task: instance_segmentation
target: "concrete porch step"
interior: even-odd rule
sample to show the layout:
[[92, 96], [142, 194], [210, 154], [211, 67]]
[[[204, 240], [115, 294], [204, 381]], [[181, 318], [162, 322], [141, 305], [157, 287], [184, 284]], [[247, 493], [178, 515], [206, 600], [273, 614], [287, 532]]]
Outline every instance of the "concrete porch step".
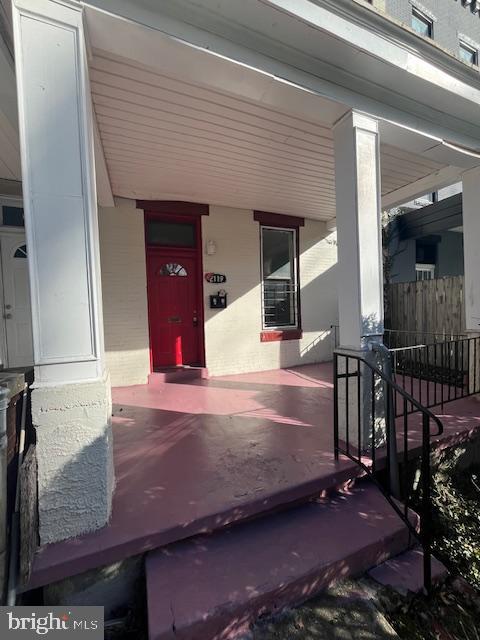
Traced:
[[167, 383], [179, 383], [186, 382], [197, 379], [204, 379], [208, 377], [208, 372], [206, 368], [202, 367], [186, 367], [181, 366], [177, 367], [167, 367], [149, 374], [148, 381], [149, 385], [153, 385]]
[[410, 542], [408, 530], [373, 483], [365, 481], [348, 493], [339, 493], [324, 500], [313, 502], [221, 531], [172, 545], [149, 553], [146, 562], [146, 573], [150, 640], [225, 640], [237, 638], [248, 630], [250, 624], [260, 616], [274, 613], [286, 607], [298, 604], [341, 578], [358, 575], [406, 549]]
[[[405, 594], [409, 591], [415, 593], [420, 592], [423, 587], [423, 552], [421, 548], [416, 547], [408, 550], [397, 556], [391, 558], [369, 571], [369, 576], [381, 585], [391, 587], [401, 594]], [[432, 583], [436, 584], [444, 580], [448, 572], [445, 566], [437, 559], [432, 556]]]

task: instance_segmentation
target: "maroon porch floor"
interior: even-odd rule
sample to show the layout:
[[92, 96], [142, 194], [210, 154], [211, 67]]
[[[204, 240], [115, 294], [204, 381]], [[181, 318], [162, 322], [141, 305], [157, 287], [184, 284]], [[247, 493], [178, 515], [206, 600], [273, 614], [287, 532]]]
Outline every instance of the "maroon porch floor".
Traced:
[[[37, 586], [173, 542], [314, 494], [356, 475], [355, 464], [345, 458], [335, 463], [332, 443], [333, 391], [331, 363], [273, 371], [167, 384], [118, 388], [113, 390], [113, 420], [116, 485], [111, 523], [97, 532], [42, 548], [37, 555], [30, 587]], [[459, 433], [469, 434], [480, 422], [480, 403], [472, 398], [446, 404], [444, 412], [445, 438], [449, 439]], [[417, 433], [413, 430], [410, 438], [415, 441]]]

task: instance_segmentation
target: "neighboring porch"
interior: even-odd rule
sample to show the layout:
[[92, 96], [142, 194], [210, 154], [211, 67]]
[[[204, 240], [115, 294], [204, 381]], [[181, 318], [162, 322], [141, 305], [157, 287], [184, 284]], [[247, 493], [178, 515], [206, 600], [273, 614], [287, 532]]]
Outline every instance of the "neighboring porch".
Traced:
[[[78, 538], [42, 547], [37, 557], [30, 587], [42, 585], [160, 547], [202, 533], [219, 529], [231, 523], [252, 518], [277, 508], [285, 509], [338, 488], [362, 472], [355, 463], [342, 455], [336, 463], [333, 452], [333, 379], [331, 362], [279, 370], [173, 383], [157, 382], [153, 376], [150, 384], [113, 389], [113, 422], [116, 487], [110, 524], [102, 529]], [[444, 424], [444, 435], [435, 442], [448, 446], [476, 435], [480, 426], [480, 403], [473, 397], [446, 403], [443, 410], [435, 411]], [[410, 423], [409, 452], [413, 455], [421, 446], [421, 421]], [[394, 513], [385, 500], [385, 515]], [[399, 423], [399, 451], [402, 445], [402, 431]], [[334, 541], [337, 533], [334, 528], [328, 533]], [[379, 452], [377, 465], [383, 456]]]

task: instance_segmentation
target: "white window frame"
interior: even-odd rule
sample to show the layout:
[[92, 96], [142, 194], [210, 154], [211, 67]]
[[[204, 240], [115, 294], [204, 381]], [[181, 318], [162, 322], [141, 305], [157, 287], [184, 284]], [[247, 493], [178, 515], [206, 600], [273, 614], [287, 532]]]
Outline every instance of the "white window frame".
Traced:
[[[260, 265], [261, 287], [261, 301], [262, 331], [287, 331], [299, 328], [300, 304], [300, 288], [298, 274], [298, 269], [299, 253], [297, 249], [298, 245], [297, 237], [298, 229], [291, 227], [283, 227], [260, 224]], [[264, 261], [263, 258], [263, 229], [288, 232], [292, 234], [293, 244], [293, 282], [295, 297], [294, 296], [295, 323], [290, 325], [268, 326], [265, 325], [265, 295], [264, 284], [265, 280], [263, 270]]]
[[[416, 281], [420, 281], [429, 280], [435, 279], [435, 271], [436, 265], [428, 263], [415, 263], [415, 271]], [[429, 277], [422, 277], [418, 278], [417, 275], [421, 273], [424, 274], [429, 274]]]

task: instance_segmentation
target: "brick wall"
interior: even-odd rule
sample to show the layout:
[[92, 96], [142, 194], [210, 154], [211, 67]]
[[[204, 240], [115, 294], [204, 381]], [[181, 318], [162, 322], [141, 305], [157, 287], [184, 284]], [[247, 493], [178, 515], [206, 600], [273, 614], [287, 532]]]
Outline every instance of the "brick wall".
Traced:
[[[204, 284], [205, 304], [205, 333], [207, 366], [211, 375], [218, 375], [270, 369], [326, 360], [331, 357], [332, 343], [329, 326], [336, 323], [338, 317], [335, 266], [337, 258], [336, 246], [324, 223], [305, 219], [305, 227], [300, 228], [300, 275], [303, 336], [301, 340], [261, 343], [260, 334], [262, 327], [259, 224], [253, 220], [253, 211], [210, 206], [210, 215], [202, 218], [203, 243], [210, 239], [216, 242], [217, 250], [214, 256], [203, 255], [204, 270], [226, 274], [227, 278], [225, 285]], [[228, 294], [228, 307], [224, 310], [209, 310], [208, 305], [208, 295], [215, 292], [224, 287]]]
[[123, 386], [146, 383], [150, 367], [146, 283], [144, 230], [143, 211], [135, 209], [134, 201], [118, 199], [116, 208], [99, 208], [99, 224], [102, 284], [106, 363], [110, 375], [112, 386]]
[[[206, 361], [211, 376], [270, 369], [330, 359], [332, 344], [329, 325], [337, 323], [337, 295], [335, 279], [336, 247], [333, 236], [327, 231], [324, 223], [308, 220], [300, 231], [300, 274], [303, 338], [299, 340], [265, 343], [259, 342], [262, 326], [261, 305], [259, 224], [253, 220], [253, 211], [210, 206], [210, 216], [202, 216], [203, 249], [208, 238], [216, 241], [218, 251], [212, 256], [203, 255], [204, 272], [212, 271], [226, 274], [228, 279], [225, 285], [212, 285], [204, 282]], [[99, 219], [106, 359], [113, 387], [145, 383], [149, 372], [149, 348], [143, 212], [135, 209], [133, 203], [119, 200], [116, 208], [99, 210]], [[209, 295], [223, 287], [228, 293], [228, 307], [224, 310], [209, 310]]]

